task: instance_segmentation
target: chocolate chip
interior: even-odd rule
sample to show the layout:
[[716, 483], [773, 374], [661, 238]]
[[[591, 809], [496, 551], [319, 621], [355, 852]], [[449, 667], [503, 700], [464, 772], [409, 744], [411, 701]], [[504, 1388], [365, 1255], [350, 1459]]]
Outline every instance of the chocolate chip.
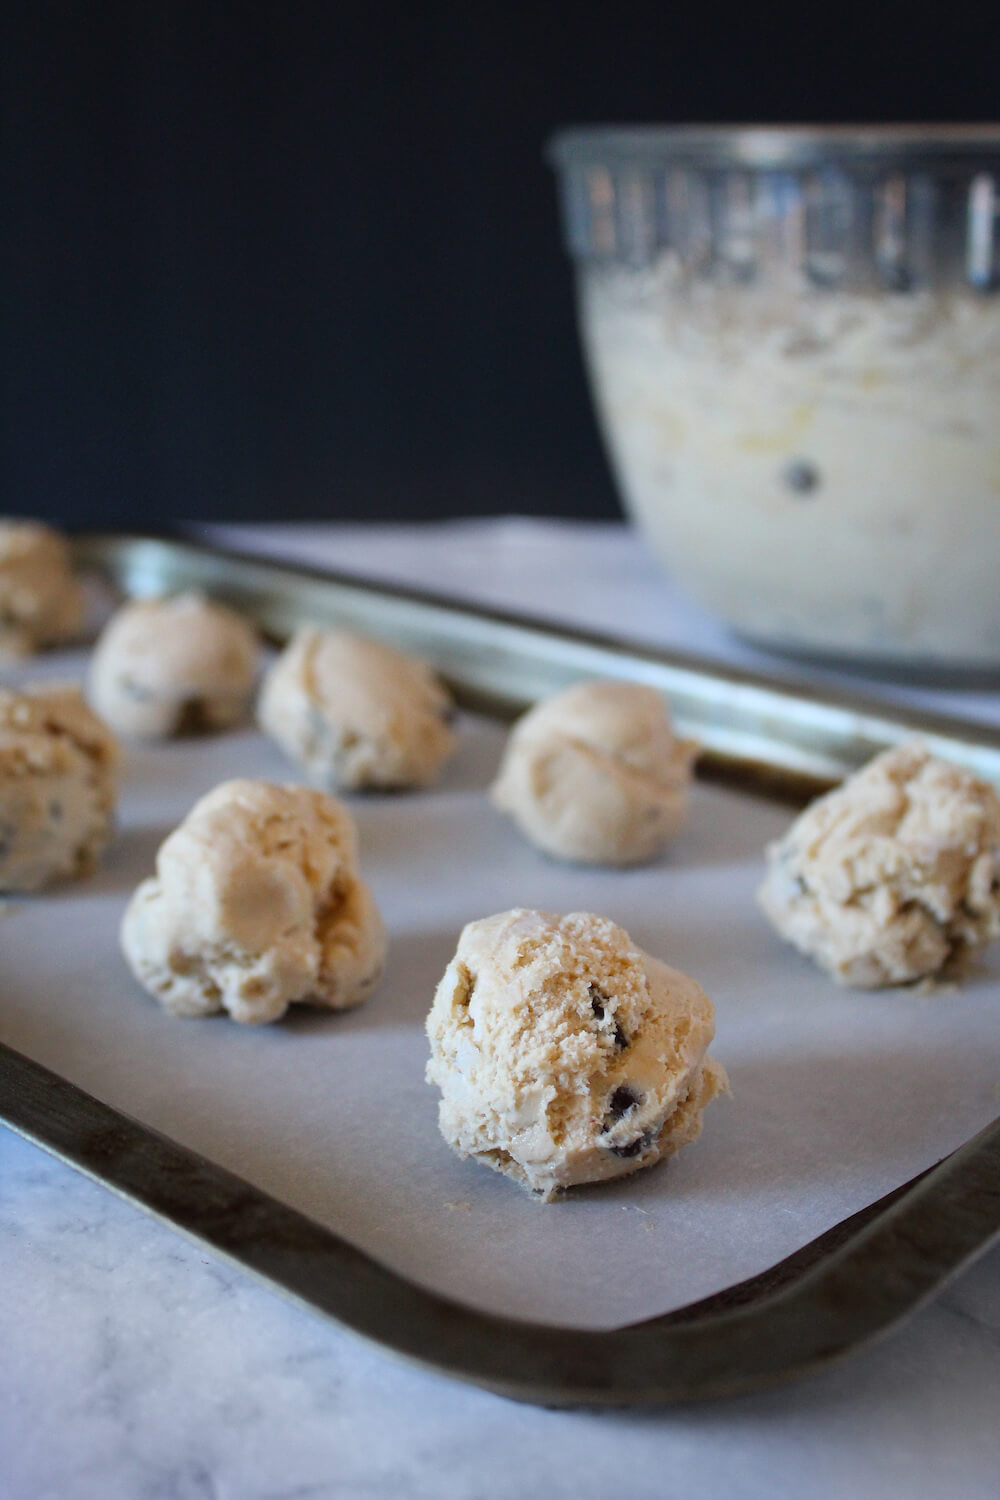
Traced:
[[588, 989], [594, 1015], [599, 1020], [603, 1020], [605, 1013], [605, 1007], [611, 998], [597, 985], [591, 982]]
[[808, 460], [798, 458], [789, 461], [781, 471], [781, 479], [786, 486], [801, 495], [811, 493], [819, 487], [821, 480], [820, 470]]
[[622, 1145], [609, 1144], [609, 1148], [613, 1154], [621, 1158], [629, 1159], [641, 1154], [654, 1142], [659, 1130], [655, 1127], [650, 1127], [632, 1140]]
[[[616, 1124], [642, 1103], [643, 1095], [626, 1083], [616, 1087], [610, 1097], [603, 1132], [606, 1136]], [[654, 1125], [641, 1132], [631, 1140], [620, 1143], [608, 1141], [604, 1143], [612, 1153], [624, 1159], [629, 1159], [642, 1153], [658, 1135], [659, 1127]]]
[[205, 733], [210, 727], [210, 722], [207, 714], [204, 699], [197, 697], [185, 700], [181, 706], [175, 724], [175, 733], [179, 736], [193, 736]]
[[[616, 1087], [609, 1100], [607, 1118], [612, 1124], [623, 1118], [628, 1111], [641, 1103], [641, 1095], [630, 1086], [625, 1083]], [[607, 1124], [605, 1130], [611, 1127]]]
[[439, 710], [439, 716], [446, 725], [452, 725], [456, 722], [458, 715], [458, 710], [456, 706], [452, 704], [448, 704]]
[[[607, 1012], [607, 1008], [612, 998], [595, 983], [591, 983], [588, 990], [594, 1015], [598, 1021], [603, 1021]], [[612, 1015], [614, 1046], [621, 1051], [629, 1045], [628, 1038], [617, 1018]]]
[[51, 821], [56, 822], [61, 821], [63, 817], [63, 808], [61, 802], [54, 800], [49, 803], [48, 810], [49, 817]]

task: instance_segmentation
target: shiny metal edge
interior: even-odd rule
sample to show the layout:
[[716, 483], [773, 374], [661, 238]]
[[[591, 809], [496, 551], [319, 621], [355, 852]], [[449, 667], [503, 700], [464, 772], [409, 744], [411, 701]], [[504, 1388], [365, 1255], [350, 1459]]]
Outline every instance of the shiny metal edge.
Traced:
[[584, 677], [616, 677], [654, 685], [668, 696], [678, 730], [700, 741], [699, 775], [799, 803], [830, 787], [884, 749], [919, 735], [932, 751], [963, 765], [1000, 787], [1000, 730], [934, 714], [888, 706], [883, 702], [838, 690], [788, 682], [693, 656], [460, 602], [440, 596], [174, 538], [93, 535], [75, 538], [74, 552], [79, 565], [99, 568], [129, 595], [199, 587], [248, 614], [269, 637], [282, 641], [303, 621], [352, 627], [422, 654], [447, 679], [461, 705], [508, 719], [548, 694]]
[[746, 1393], [819, 1371], [882, 1336], [1000, 1237], [1000, 1120], [921, 1177], [840, 1227], [839, 1245], [828, 1235], [758, 1279], [684, 1310], [609, 1331], [582, 1331], [498, 1317], [452, 1301], [409, 1281], [328, 1230], [217, 1165], [104, 1104], [31, 1060], [0, 1044], [0, 1111], [16, 1132], [264, 1283], [357, 1335], [417, 1365], [522, 1401], [563, 1406], [657, 1405]]
[[708, 169], [790, 170], [843, 164], [876, 173], [901, 166], [946, 166], [973, 171], [1000, 160], [1000, 123], [935, 123], [825, 125], [684, 124], [599, 125], [568, 126], [555, 133], [546, 144], [545, 157], [557, 170], [585, 166], [698, 167]]

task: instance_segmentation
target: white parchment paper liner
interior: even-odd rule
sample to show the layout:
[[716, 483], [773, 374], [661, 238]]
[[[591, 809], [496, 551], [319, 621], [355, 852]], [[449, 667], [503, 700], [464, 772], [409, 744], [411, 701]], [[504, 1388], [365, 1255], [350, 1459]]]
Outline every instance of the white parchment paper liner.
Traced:
[[[224, 1019], [181, 1022], [166, 1015], [134, 984], [118, 952], [117, 927], [130, 891], [152, 868], [155, 849], [199, 794], [236, 774], [297, 779], [275, 748], [254, 732], [125, 751], [119, 834], [97, 876], [33, 898], [8, 900], [0, 924], [0, 1038], [117, 1107], [205, 1154], [319, 1220], [420, 1282], [488, 1310], [584, 1327], [613, 1326], [665, 1311], [757, 1272], [938, 1159], [1000, 1113], [1000, 967], [995, 956], [980, 964], [961, 990], [928, 995], [910, 992], [857, 993], [838, 989], [775, 938], [753, 903], [764, 843], [786, 826], [788, 811], [719, 789], [697, 787], [688, 826], [659, 865], [622, 874], [550, 863], [526, 845], [483, 797], [503, 744], [500, 727], [466, 720], [460, 753], [437, 789], [423, 794], [355, 800], [365, 867], [391, 931], [386, 978], [362, 1010], [343, 1016], [303, 1011], [279, 1026], [246, 1030]], [[699, 978], [717, 1006], [716, 1055], [729, 1069], [734, 1098], [710, 1106], [702, 1139], [667, 1165], [542, 1206], [509, 1182], [450, 1153], [436, 1130], [437, 1094], [423, 1082], [426, 1010], [464, 922], [515, 905], [600, 911], [623, 924], [643, 947]], [[18, 670], [17, 676], [80, 677], [83, 658], [67, 654]]]

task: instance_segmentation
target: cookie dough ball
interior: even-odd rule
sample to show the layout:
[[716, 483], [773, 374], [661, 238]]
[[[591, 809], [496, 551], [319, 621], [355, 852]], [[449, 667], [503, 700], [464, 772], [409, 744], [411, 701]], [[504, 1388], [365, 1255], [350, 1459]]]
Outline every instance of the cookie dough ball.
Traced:
[[427, 786], [455, 747], [450, 696], [427, 664], [379, 642], [343, 631], [305, 628], [298, 631], [266, 677], [257, 711], [261, 728], [319, 784], [343, 790], [390, 790]]
[[932, 756], [922, 744], [913, 742], [881, 754], [832, 792], [811, 804], [767, 853], [768, 875], [758, 895], [762, 908], [780, 934], [843, 984], [864, 988], [901, 984], [937, 975], [965, 952], [1000, 936], [1000, 802], [991, 786], [962, 768]]
[[240, 615], [193, 592], [183, 595], [130, 602], [117, 611], [103, 631], [95, 649], [91, 665], [89, 695], [97, 710], [123, 737], [157, 739], [188, 732], [224, 730], [245, 716], [255, 681], [258, 652], [257, 638], [252, 628]]
[[72, 571], [67, 544], [62, 534], [41, 523], [0, 518], [0, 653], [11, 655], [28, 655], [40, 648], [71, 640], [80, 630], [84, 612], [84, 595]]
[[622, 928], [599, 916], [579, 912], [564, 917], [522, 908], [468, 924], [436, 993], [426, 1026], [432, 1050], [426, 1078], [442, 1090], [438, 1124], [452, 1149], [506, 1174], [549, 1200], [559, 1189], [625, 1175], [664, 1158], [698, 1138], [704, 1107], [727, 1085], [724, 1070], [706, 1055], [714, 1033], [713, 1006], [695, 981], [641, 951]]
[[117, 746], [107, 729], [88, 708], [76, 687], [37, 685], [20, 692], [0, 690], [0, 891], [31, 892], [53, 881], [86, 873], [93, 865], [108, 839], [114, 811]]
[[155, 876], [139, 885], [126, 911], [121, 934], [123, 952], [136, 978], [167, 1010], [178, 1016], [201, 1017], [226, 1011], [236, 1022], [263, 1023], [280, 1019], [292, 1002], [307, 1002], [337, 1010], [355, 1006], [365, 998], [380, 977], [386, 950], [385, 930], [370, 891], [359, 875], [356, 829], [349, 813], [337, 799], [308, 788], [244, 779], [223, 783], [201, 799], [158, 851]]
[[685, 815], [691, 768], [697, 749], [694, 742], [675, 739], [665, 699], [653, 688], [625, 682], [597, 681], [576, 685], [537, 705], [513, 727], [491, 796], [496, 807], [510, 815], [526, 838], [546, 853], [565, 860], [623, 866], [652, 860], [677, 830]]

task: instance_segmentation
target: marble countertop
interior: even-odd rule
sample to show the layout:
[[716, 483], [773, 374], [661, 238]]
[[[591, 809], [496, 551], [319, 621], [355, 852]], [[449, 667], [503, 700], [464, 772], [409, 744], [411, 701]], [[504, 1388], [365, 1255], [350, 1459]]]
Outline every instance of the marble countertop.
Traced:
[[[992, 1250], [907, 1325], [877, 1347], [812, 1380], [759, 1396], [664, 1412], [558, 1412], [526, 1407], [409, 1368], [284, 1301], [5, 1130], [0, 1134], [0, 1500], [331, 1500], [335, 1497], [608, 1497], [642, 1500], [696, 1490], [711, 1496], [935, 1500], [995, 1500], [1000, 1480], [1000, 1248]], [[764, 659], [732, 646], [714, 624], [673, 594], [625, 528], [545, 525], [518, 521], [386, 530], [365, 527], [227, 531], [228, 538], [378, 576], [431, 585], [451, 592], [742, 659]], [[1000, 717], [1000, 695], [936, 693], [933, 706], [990, 720]]]

